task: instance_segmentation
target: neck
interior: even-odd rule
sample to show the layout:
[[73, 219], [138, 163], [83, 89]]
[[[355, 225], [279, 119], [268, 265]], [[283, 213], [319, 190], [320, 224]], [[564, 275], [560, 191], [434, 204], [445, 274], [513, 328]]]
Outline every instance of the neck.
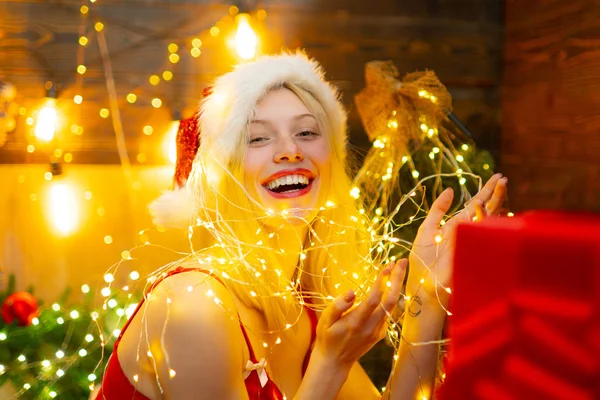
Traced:
[[287, 279], [291, 281], [293, 277], [299, 262], [299, 256], [303, 248], [305, 239], [308, 233], [308, 225], [304, 224], [293, 225], [287, 223], [276, 229], [270, 231], [276, 235], [273, 238], [272, 246], [277, 253], [277, 257], [280, 262], [279, 268]]

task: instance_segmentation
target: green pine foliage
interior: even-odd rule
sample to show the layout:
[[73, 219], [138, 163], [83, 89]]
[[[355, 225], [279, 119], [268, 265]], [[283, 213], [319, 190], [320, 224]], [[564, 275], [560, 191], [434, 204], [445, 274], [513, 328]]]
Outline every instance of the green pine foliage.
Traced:
[[[115, 340], [113, 329], [122, 325], [124, 321], [125, 305], [133, 303], [123, 293], [107, 298], [116, 300], [105, 311], [94, 307], [98, 302], [98, 298], [105, 299], [90, 290], [87, 294], [72, 296], [68, 290], [59, 302], [49, 305], [41, 305], [39, 315], [32, 325], [23, 327], [19, 326], [14, 322], [9, 325], [0, 318], [0, 388], [6, 384], [15, 391], [18, 398], [27, 399], [51, 399], [55, 397], [60, 399], [75, 400], [87, 399], [93, 386], [99, 383]], [[4, 293], [0, 293], [0, 303], [15, 290], [15, 278], [11, 276], [8, 288]], [[100, 335], [104, 336], [106, 344], [102, 347]]]

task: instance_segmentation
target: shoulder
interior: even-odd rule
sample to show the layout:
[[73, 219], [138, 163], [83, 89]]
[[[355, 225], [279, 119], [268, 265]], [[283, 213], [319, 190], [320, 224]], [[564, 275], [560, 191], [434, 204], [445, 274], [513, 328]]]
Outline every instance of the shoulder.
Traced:
[[[211, 275], [203, 272], [191, 270], [170, 275], [153, 289], [148, 299], [148, 311], [158, 318], [159, 325], [167, 325], [166, 329], [170, 330], [174, 345], [178, 345], [186, 337], [194, 338], [194, 347], [203, 348], [202, 339], [207, 340], [222, 349], [236, 347], [241, 347], [242, 338], [235, 300], [232, 295], [223, 284]], [[238, 343], [240, 346], [231, 346]]]
[[144, 352], [152, 353], [161, 384], [170, 397], [180, 398], [188, 390], [201, 390], [219, 397], [228, 396], [221, 390], [241, 390], [245, 387], [240, 373], [243, 363], [245, 342], [241, 331], [235, 302], [233, 297], [222, 284], [210, 275], [199, 271], [185, 271], [168, 276], [153, 288], [147, 297], [146, 303], [137, 325], [138, 333], [130, 332], [129, 350], [140, 345], [140, 338], [146, 338], [142, 341]]

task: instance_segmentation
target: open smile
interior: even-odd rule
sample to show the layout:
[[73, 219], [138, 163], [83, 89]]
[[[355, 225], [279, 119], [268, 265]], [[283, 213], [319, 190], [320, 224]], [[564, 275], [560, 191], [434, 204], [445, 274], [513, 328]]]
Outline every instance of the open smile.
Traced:
[[268, 193], [275, 198], [293, 198], [302, 196], [310, 192], [314, 178], [313, 174], [310, 171], [301, 169], [290, 171], [281, 171], [271, 176], [262, 183], [263, 188], [265, 188]]

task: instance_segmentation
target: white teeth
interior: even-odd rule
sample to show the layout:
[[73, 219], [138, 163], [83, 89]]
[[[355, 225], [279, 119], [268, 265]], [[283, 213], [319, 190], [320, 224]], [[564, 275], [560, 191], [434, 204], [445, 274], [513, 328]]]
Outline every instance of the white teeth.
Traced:
[[309, 178], [303, 175], [296, 174], [294, 175], [289, 175], [275, 179], [269, 182], [265, 186], [269, 189], [273, 189], [283, 185], [301, 184], [308, 185], [309, 183]]

